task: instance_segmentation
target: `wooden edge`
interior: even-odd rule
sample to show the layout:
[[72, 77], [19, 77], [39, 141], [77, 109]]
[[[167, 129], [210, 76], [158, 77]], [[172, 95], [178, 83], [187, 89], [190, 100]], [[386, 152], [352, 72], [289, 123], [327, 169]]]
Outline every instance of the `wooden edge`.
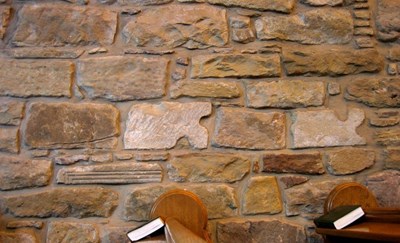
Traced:
[[188, 243], [186, 242], [195, 243], [204, 243], [208, 242], [206, 241], [202, 238], [198, 236], [181, 224], [176, 219], [169, 217], [171, 218], [167, 218], [165, 222], [166, 226], [165, 232], [166, 234], [167, 243]]

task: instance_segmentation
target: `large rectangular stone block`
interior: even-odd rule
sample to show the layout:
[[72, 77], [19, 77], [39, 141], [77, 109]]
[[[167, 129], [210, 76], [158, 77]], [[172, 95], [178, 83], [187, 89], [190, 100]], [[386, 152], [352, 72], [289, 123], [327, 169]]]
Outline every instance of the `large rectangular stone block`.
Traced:
[[379, 40], [386, 41], [395, 41], [400, 39], [400, 14], [399, 16], [400, 9], [400, 5], [398, 0], [377, 0], [376, 22], [376, 26], [378, 31], [377, 36]]

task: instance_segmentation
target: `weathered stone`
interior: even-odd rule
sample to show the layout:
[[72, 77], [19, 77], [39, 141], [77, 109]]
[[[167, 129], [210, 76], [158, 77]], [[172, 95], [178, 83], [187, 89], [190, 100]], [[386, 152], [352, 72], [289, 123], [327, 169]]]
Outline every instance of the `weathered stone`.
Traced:
[[0, 39], [3, 39], [4, 35], [6, 31], [6, 29], [9, 23], [11, 15], [11, 8], [8, 6], [0, 6]]
[[285, 147], [286, 125], [286, 119], [284, 113], [276, 112], [265, 113], [249, 111], [243, 109], [227, 108], [220, 108], [217, 113], [216, 124], [212, 143], [216, 146], [250, 149], [281, 149]]
[[387, 57], [390, 61], [392, 61], [396, 62], [396, 61], [400, 62], [400, 47], [394, 47], [389, 50], [389, 53]]
[[351, 108], [348, 112], [348, 117], [346, 121], [342, 121], [337, 118], [333, 110], [300, 111], [295, 112], [293, 116], [293, 123], [291, 127], [291, 132], [293, 136], [292, 148], [322, 147], [366, 144], [366, 140], [357, 134], [356, 128], [361, 125], [365, 117], [363, 110], [355, 108]]
[[304, 228], [304, 226], [295, 224], [291, 222], [275, 219], [228, 219], [230, 220], [219, 221], [217, 224], [217, 234], [218, 242], [223, 243], [239, 242], [244, 243], [267, 242], [283, 242], [287, 243], [292, 242], [306, 242], [306, 234]]
[[357, 19], [369, 20], [371, 16], [370, 12], [368, 11], [370, 10], [354, 10], [353, 13], [354, 17]]
[[157, 55], [166, 55], [175, 53], [175, 51], [173, 50], [158, 50], [140, 49], [126, 49], [125, 51], [124, 49], [124, 54], [140, 54]]
[[369, 9], [369, 5], [368, 2], [360, 2], [358, 3], [354, 3], [353, 8], [356, 9]]
[[86, 5], [89, 3], [89, 0], [62, 0], [73, 4]]
[[338, 185], [345, 182], [349, 182], [351, 179], [343, 179], [335, 178], [331, 180], [326, 180], [314, 182], [311, 181], [298, 186], [295, 186], [288, 189], [284, 190], [285, 196], [285, 202], [286, 216], [291, 216], [300, 215], [303, 217], [312, 219], [319, 215], [323, 213], [323, 206], [326, 198], [331, 191]]
[[12, 190], [24, 188], [45, 186], [49, 184], [52, 174], [52, 164], [50, 160], [30, 160], [22, 159], [15, 157], [8, 157], [0, 156], [0, 164], [2, 169], [0, 171], [0, 190]]
[[256, 177], [252, 177], [249, 181], [245, 189], [243, 201], [242, 214], [261, 214], [265, 213], [270, 214], [274, 214], [278, 213], [282, 211], [282, 206], [281, 197], [277, 182], [275, 177], [271, 176], [260, 176]]
[[168, 166], [168, 174], [170, 179], [174, 181], [183, 182], [226, 182], [230, 183], [241, 180], [250, 170], [250, 162], [247, 158], [230, 154], [211, 153], [213, 154], [184, 154], [173, 157]]
[[368, 20], [363, 20], [358, 19], [354, 20], [354, 26], [357, 27], [370, 27], [370, 21]]
[[389, 146], [400, 146], [400, 129], [398, 128], [394, 128], [392, 129], [388, 129], [376, 131], [374, 136], [375, 140], [378, 145]]
[[360, 79], [352, 80], [350, 84], [347, 86], [345, 98], [349, 100], [354, 100], [365, 104], [369, 106], [376, 107], [400, 107], [400, 78], [387, 78], [379, 79], [369, 78], [367, 79]]
[[172, 85], [170, 89], [170, 94], [172, 98], [186, 97], [198, 97], [219, 98], [235, 98], [239, 97], [241, 93], [238, 84], [234, 82], [224, 81], [211, 81], [213, 82], [207, 81], [180, 81], [182, 82], [177, 82]]
[[11, 41], [15, 46], [40, 46], [47, 47], [51, 46], [82, 45], [86, 45], [99, 44], [108, 45], [113, 43], [117, 25], [117, 14], [104, 8], [100, 8], [60, 5], [56, 4], [40, 4], [34, 5], [30, 4], [26, 4], [18, 11], [18, 21], [17, 26]]
[[400, 110], [386, 109], [378, 109], [380, 110], [376, 111], [376, 115], [380, 118], [388, 118], [393, 117], [395, 118], [399, 116], [400, 112]]
[[384, 60], [375, 49], [366, 49], [356, 50], [344, 48], [340, 48], [340, 49], [332, 47], [329, 48], [325, 47], [322, 49], [318, 47], [302, 47], [300, 51], [299, 49], [294, 50], [284, 51], [284, 66], [288, 75], [301, 75], [305, 74], [312, 75], [327, 75], [334, 76], [352, 74], [356, 74], [366, 72], [378, 72], [383, 69], [384, 64]]
[[199, 197], [205, 205], [207, 209], [209, 219], [231, 217], [237, 214], [237, 208], [238, 208], [236, 196], [233, 188], [225, 185], [214, 185], [211, 187], [206, 187], [202, 185], [198, 186], [190, 186], [183, 188], [175, 184], [162, 185], [140, 187], [136, 187], [126, 198], [124, 207], [123, 218], [126, 220], [143, 221], [150, 220], [149, 216], [151, 208], [158, 197], [162, 194], [168, 191], [179, 188], [191, 191], [199, 196]]
[[79, 155], [72, 155], [58, 156], [54, 158], [54, 162], [57, 164], [62, 165], [68, 165], [76, 163], [80, 161], [88, 161], [89, 159], [89, 155], [81, 154], [77, 154]]
[[44, 103], [36, 102], [31, 105], [29, 109], [29, 115], [25, 131], [25, 143], [32, 148], [67, 148], [88, 147], [92, 143], [96, 143], [97, 141], [116, 136], [119, 134], [119, 112], [114, 106], [105, 104], [85, 103], [78, 104], [64, 103]]
[[375, 152], [371, 150], [364, 149], [350, 148], [346, 148], [344, 149], [336, 150], [327, 152], [327, 168], [330, 173], [334, 175], [344, 175], [353, 174], [369, 168], [374, 165], [375, 161]]
[[390, 170], [386, 170], [384, 171], [378, 172], [368, 176], [366, 182], [368, 188], [375, 196], [378, 202], [379, 206], [386, 207], [400, 207], [400, 200], [399, 202], [400, 194], [400, 171]]
[[177, 67], [175, 71], [173, 73], [172, 71], [171, 77], [173, 81], [177, 81], [185, 79], [187, 75], [186, 73], [187, 73], [185, 68]]
[[19, 125], [21, 120], [23, 116], [24, 103], [22, 102], [15, 101], [9, 100], [0, 100], [0, 125]]
[[309, 178], [305, 176], [297, 175], [287, 175], [282, 177], [278, 180], [284, 184], [284, 189], [287, 189], [292, 187], [298, 185], [302, 184], [310, 180], [309, 179]]
[[188, 138], [190, 144], [197, 148], [206, 148], [208, 140], [208, 133], [207, 129], [199, 124], [199, 120], [203, 117], [211, 114], [211, 104], [204, 102], [181, 103], [173, 102], [163, 102], [157, 105], [155, 104], [138, 104], [131, 107], [126, 124], [126, 130], [124, 136], [124, 143], [125, 149], [161, 149], [172, 148], [180, 138], [184, 137]]
[[90, 160], [91, 162], [100, 163], [112, 162], [113, 161], [113, 157], [111, 153], [105, 153], [103, 154], [98, 154], [92, 155], [90, 156]]
[[329, 82], [328, 85], [328, 93], [331, 95], [337, 95], [341, 93], [341, 87], [339, 83], [335, 82]]
[[26, 227], [39, 229], [43, 228], [44, 224], [42, 221], [32, 220], [20, 220], [18, 221], [12, 221], [8, 222], [6, 227], [10, 229], [26, 228], [28, 228]]
[[135, 160], [140, 161], [164, 161], [168, 160], [169, 156], [169, 154], [167, 153], [138, 153], [134, 155]]
[[373, 36], [374, 34], [374, 32], [372, 28], [368, 27], [358, 27], [354, 29], [354, 35], [359, 36]]
[[239, 16], [234, 16], [229, 19], [230, 23], [231, 35], [232, 40], [241, 43], [248, 43], [254, 41], [256, 39], [254, 31], [252, 29], [251, 24], [251, 20], [249, 17]]
[[29, 233], [21, 232], [15, 233], [1, 232], [0, 230], [0, 242], [5, 243], [17, 243], [15, 242], [22, 243], [36, 243], [38, 242], [35, 236], [35, 235]]
[[92, 55], [94, 54], [107, 53], [108, 51], [108, 49], [104, 47], [96, 47], [88, 51], [88, 54]]
[[47, 241], [45, 241], [49, 243], [70, 242], [76, 242], [95, 243], [100, 243], [99, 233], [97, 229], [94, 225], [85, 223], [61, 222], [50, 222], [48, 227], [47, 236]]
[[400, 37], [400, 17], [398, 13], [400, 12], [400, 6], [398, 0], [381, 0], [377, 2], [377, 6], [376, 21], [375, 21], [377, 28], [378, 32], [377, 36], [379, 40], [384, 41], [397, 41]]
[[264, 154], [263, 159], [263, 172], [289, 173], [315, 174], [321, 174], [325, 173], [325, 171], [322, 162], [322, 155], [318, 152], [310, 152], [308, 153], [298, 153], [294, 154], [290, 153], [281, 153], [277, 154], [273, 153], [268, 154]]
[[264, 82], [251, 81], [246, 84], [248, 106], [256, 108], [272, 107], [281, 108], [292, 108], [314, 106], [319, 106], [323, 105], [325, 97], [325, 86], [323, 82], [308, 82], [300, 80], [278, 80], [280, 81]]
[[140, 224], [136, 225], [132, 225], [132, 224], [128, 226], [116, 227], [109, 227], [105, 228], [104, 233], [104, 235], [101, 240], [102, 243], [131, 243], [131, 242], [127, 236], [126, 234], [133, 229], [140, 226]]
[[395, 169], [400, 170], [400, 148], [387, 148], [384, 153], [384, 157], [385, 167], [389, 169]]
[[395, 117], [393, 118], [373, 118], [369, 120], [370, 125], [377, 127], [385, 127], [398, 125], [400, 122], [400, 117]]
[[71, 97], [71, 93], [70, 89], [73, 73], [73, 64], [68, 61], [46, 61], [42, 60], [38, 61], [17, 60], [19, 61], [0, 60], [0, 95], [6, 95], [20, 97], [42, 96], [59, 97], [65, 96], [66, 97]]
[[31, 152], [31, 156], [36, 158], [37, 157], [47, 157], [50, 153], [50, 151], [48, 150], [34, 150], [32, 151]]
[[60, 169], [57, 175], [57, 183], [68, 184], [125, 184], [142, 183], [161, 182], [162, 176], [162, 169], [158, 164], [126, 162], [122, 163], [116, 163], [100, 165], [80, 166], [65, 168]]
[[79, 87], [85, 91], [90, 98], [103, 98], [115, 101], [119, 101], [140, 99], [159, 98], [165, 94], [165, 89], [167, 74], [166, 72], [169, 61], [167, 59], [159, 58], [121, 57], [116, 56], [106, 57], [85, 59], [80, 61], [78, 67], [78, 78], [77, 83]]
[[8, 212], [17, 217], [39, 217], [43, 218], [50, 217], [75, 217], [79, 218], [90, 217], [109, 217], [116, 207], [118, 203], [118, 193], [111, 190], [100, 187], [81, 188], [61, 188], [53, 189], [42, 192], [24, 195], [7, 196], [0, 199], [1, 202], [6, 212]]
[[261, 40], [272, 40], [277, 39], [298, 42], [304, 44], [320, 44], [324, 43], [333, 44], [344, 44], [349, 43], [352, 38], [353, 32], [353, 23], [350, 11], [341, 9], [336, 10], [330, 9], [317, 9], [315, 10], [307, 11], [298, 15], [283, 16], [267, 16], [260, 18], [255, 21], [255, 26], [257, 33], [257, 38]]
[[358, 48], [373, 48], [375, 46], [374, 42], [373, 42], [371, 37], [356, 37], [355, 40], [355, 42]]
[[8, 54], [13, 57], [19, 59], [29, 58], [46, 59], [55, 59], [53, 58], [62, 59], [75, 59], [82, 55], [84, 52], [84, 50], [69, 49], [49, 48], [15, 48], [8, 51]]
[[228, 42], [228, 26], [226, 18], [226, 10], [206, 5], [170, 5], [152, 9], [148, 9], [140, 14], [135, 20], [128, 22], [122, 30], [122, 34], [126, 43], [141, 47], [177, 47], [182, 46], [189, 49], [206, 48], [213, 46], [222, 47]]
[[12, 153], [18, 153], [20, 148], [19, 145], [19, 128], [11, 127], [0, 127], [0, 151], [2, 151]]
[[221, 5], [228, 6], [235, 6], [252, 9], [263, 10], [269, 10], [287, 13], [293, 12], [292, 11], [295, 5], [295, 0], [249, 0], [245, 1], [239, 0], [206, 0], [208, 3]]
[[389, 63], [387, 67], [387, 73], [390, 75], [396, 75], [398, 72], [397, 68], [398, 70], [398, 68], [396, 63]]
[[132, 153], [120, 152], [119, 153], [115, 153], [114, 155], [115, 159], [120, 160], [129, 160], [133, 158], [133, 154]]
[[341, 5], [343, 4], [343, 0], [301, 0], [301, 2], [312, 6], [325, 6], [323, 5], [336, 6]]
[[145, 5], [143, 6], [150, 5], [159, 5], [169, 3], [173, 1], [174, 0], [118, 0], [118, 3], [122, 5], [140, 5], [138, 6]]
[[232, 77], [239, 78], [249, 78], [272, 77], [280, 76], [281, 72], [280, 61], [280, 56], [276, 54], [264, 55], [248, 55], [244, 54], [240, 55], [215, 54], [213, 55], [197, 55], [192, 58], [192, 62], [191, 77], [194, 78], [211, 78], [209, 77], [220, 78]]

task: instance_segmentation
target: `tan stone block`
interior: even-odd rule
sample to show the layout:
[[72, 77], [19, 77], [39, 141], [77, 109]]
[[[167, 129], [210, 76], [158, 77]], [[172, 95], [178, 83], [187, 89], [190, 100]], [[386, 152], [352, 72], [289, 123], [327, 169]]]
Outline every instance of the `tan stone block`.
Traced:
[[327, 168], [330, 173], [334, 175], [342, 175], [353, 174], [369, 168], [374, 165], [375, 161], [375, 152], [371, 150], [364, 149], [350, 148], [346, 148], [344, 149], [336, 150], [327, 152]]
[[384, 151], [384, 157], [385, 167], [391, 169], [395, 169], [400, 170], [400, 148], [389, 148]]
[[91, 224], [84, 223], [66, 222], [50, 222], [48, 228], [47, 234], [47, 238], [46, 242], [50, 243], [69, 242], [76, 242], [95, 243], [99, 243], [100, 239], [98, 230], [95, 225]]
[[378, 145], [387, 146], [400, 146], [400, 129], [395, 127], [396, 128], [389, 129], [379, 130], [375, 132], [374, 137], [375, 140]]
[[64, 48], [66, 49], [54, 48], [48, 48], [44, 47], [46, 48], [16, 48], [8, 50], [8, 54], [13, 57], [19, 59], [30, 58], [35, 59], [33, 58], [44, 59], [54, 59], [52, 58], [59, 59], [75, 59], [82, 55], [85, 51], [81, 49], [75, 50], [77, 49]]
[[18, 242], [25, 243], [36, 243], [38, 242], [36, 236], [33, 234], [26, 232], [11, 233], [9, 232], [1, 232], [0, 230], [0, 242], [5, 243], [14, 243]]
[[11, 15], [11, 8], [8, 6], [0, 6], [0, 39], [3, 39], [4, 35], [5, 35], [6, 29], [9, 23]]
[[292, 12], [293, 9], [296, 1], [292, 0], [249, 0], [245, 1], [239, 0], [206, 0], [208, 3], [221, 5], [228, 6], [235, 6], [247, 8], [251, 9], [264, 10], [271, 10], [281, 12], [288, 13]]
[[236, 98], [240, 96], [241, 92], [238, 84], [234, 82], [222, 81], [183, 81], [177, 82], [172, 84], [170, 89], [170, 94], [172, 98], [187, 97], [192, 97], [199, 98], [197, 97], [218, 98]]
[[385, 170], [369, 175], [366, 179], [366, 184], [369, 190], [373, 193], [376, 198], [380, 207], [400, 207], [400, 201], [398, 200], [400, 197], [400, 171], [392, 170]]
[[19, 153], [20, 146], [19, 143], [19, 128], [15, 127], [1, 127], [0, 130], [0, 151], [3, 151], [16, 154], [17, 153]]
[[400, 15], [398, 14], [400, 11], [400, 6], [396, 0], [381, 0], [377, 2], [376, 20], [376, 26], [378, 31], [377, 36], [379, 40], [387, 42], [388, 41], [397, 41], [400, 37]]
[[23, 116], [24, 103], [22, 102], [10, 100], [2, 100], [4, 99], [0, 100], [0, 124], [3, 125], [19, 125]]

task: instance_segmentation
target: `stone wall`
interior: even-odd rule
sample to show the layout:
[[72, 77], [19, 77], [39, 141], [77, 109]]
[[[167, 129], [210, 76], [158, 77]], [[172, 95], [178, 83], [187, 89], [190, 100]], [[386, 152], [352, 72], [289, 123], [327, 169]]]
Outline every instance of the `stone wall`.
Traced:
[[356, 181], [367, 185], [375, 194], [382, 206], [400, 206], [400, 0], [89, 0], [0, 0], [0, 34], [2, 51], [0, 58], [0, 242], [127, 242], [125, 232], [149, 220], [149, 209], [160, 194], [174, 188], [185, 188], [194, 192], [203, 200], [208, 210], [210, 232], [215, 242], [320, 242], [321, 238], [314, 232], [312, 219], [321, 214], [324, 200], [334, 186], [347, 181]]

